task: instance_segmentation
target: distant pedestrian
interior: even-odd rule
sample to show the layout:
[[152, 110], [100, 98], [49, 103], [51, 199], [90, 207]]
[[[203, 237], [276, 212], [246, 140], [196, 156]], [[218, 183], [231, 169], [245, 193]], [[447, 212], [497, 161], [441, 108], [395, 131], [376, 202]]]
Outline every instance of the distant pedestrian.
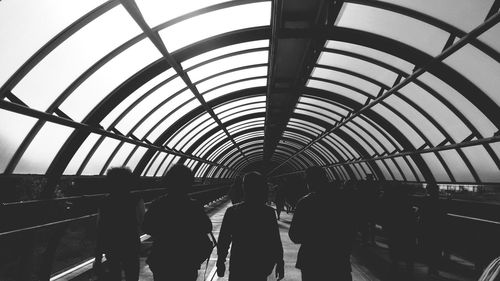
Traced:
[[256, 172], [251, 172], [244, 176], [243, 181], [244, 201], [227, 209], [224, 216], [218, 239], [218, 249], [217, 272], [219, 277], [225, 276], [225, 263], [230, 244], [232, 244], [231, 249], [229, 271], [229, 281], [262, 281], [267, 280], [267, 276], [271, 274], [276, 264], [276, 275], [280, 281], [284, 276], [283, 250], [280, 235], [273, 208], [266, 205], [268, 189], [267, 185], [262, 175]]
[[276, 212], [277, 218], [279, 221], [281, 212], [282, 212], [285, 205], [286, 195], [286, 186], [284, 180], [282, 180], [276, 185], [275, 200], [274, 200], [276, 207]]
[[207, 235], [212, 231], [212, 225], [201, 204], [197, 201], [189, 197], [188, 193], [192, 186], [194, 179], [192, 171], [184, 165], [176, 164], [170, 168], [164, 177], [163, 182], [168, 191], [167, 195], [156, 200], [152, 203], [145, 216], [143, 227], [144, 232], [151, 234], [153, 241], [151, 252], [147, 260], [155, 281], [172, 280], [196, 281], [200, 265], [212, 250], [210, 241]]
[[126, 281], [137, 281], [139, 277], [139, 246], [140, 248], [139, 228], [144, 215], [144, 201], [140, 198], [131, 194], [130, 191], [137, 181], [128, 168], [112, 168], [107, 172], [106, 183], [110, 193], [103, 201], [99, 210], [98, 217], [98, 237], [94, 267], [98, 274], [102, 274], [101, 266], [102, 254], [105, 254], [109, 271], [109, 276], [105, 279], [110, 281], [122, 280], [122, 271], [124, 271]]
[[354, 236], [355, 225], [349, 205], [350, 200], [340, 191], [329, 186], [327, 177], [323, 169], [319, 167], [311, 167], [306, 170], [306, 180], [310, 193], [299, 200], [289, 231], [289, 236], [294, 243], [301, 244], [295, 266], [301, 270], [303, 281], [314, 281], [325, 280], [348, 281], [352, 280], [350, 258]]

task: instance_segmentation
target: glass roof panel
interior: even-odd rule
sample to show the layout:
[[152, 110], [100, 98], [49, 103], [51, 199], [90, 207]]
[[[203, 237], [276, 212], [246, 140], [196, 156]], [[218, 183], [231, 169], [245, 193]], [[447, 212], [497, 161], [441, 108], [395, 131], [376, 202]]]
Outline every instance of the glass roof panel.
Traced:
[[394, 95], [391, 95], [383, 101], [395, 109], [396, 109], [409, 119], [430, 141], [434, 146], [442, 142], [445, 138], [441, 133], [428, 119], [402, 99]]
[[[74, 130], [73, 128], [72, 128], [49, 122], [46, 122], [40, 130], [26, 150], [15, 168], [14, 173], [25, 174], [27, 173], [32, 174], [44, 174], [58, 152], [67, 139]], [[58, 136], [55, 139], [54, 136]]]
[[460, 142], [471, 134], [471, 132], [465, 124], [445, 105], [436, 98], [419, 86], [413, 83], [410, 83], [398, 91], [401, 93], [412, 101], [436, 120], [456, 142]]
[[9, 162], [16, 151], [31, 129], [36, 123], [36, 119], [1, 109], [0, 110], [0, 174], [3, 173]]
[[115, 167], [119, 167], [123, 166], [126, 160], [130, 155], [133, 150], [136, 146], [136, 145], [129, 143], [123, 143], [119, 150], [115, 155], [111, 161], [108, 167], [108, 168]]
[[262, 124], [256, 124], [252, 125], [249, 125], [235, 129], [231, 132], [229, 133], [231, 134], [235, 134], [241, 131], [249, 130], [250, 129], [259, 128], [264, 129], [264, 125]]
[[476, 171], [480, 179], [485, 182], [500, 182], [500, 171], [496, 165], [491, 158], [487, 151], [481, 146], [473, 146], [471, 147], [466, 147], [462, 149], [466, 156], [470, 161], [472, 165]]
[[451, 181], [445, 169], [442, 165], [441, 163], [434, 153], [425, 153], [420, 155], [422, 156], [422, 157], [426, 163], [430, 170], [434, 176], [436, 181], [439, 182], [449, 182]]
[[186, 60], [181, 63], [184, 69], [192, 68], [190, 67], [217, 57], [225, 55], [250, 49], [259, 48], [269, 48], [269, 40], [265, 39], [266, 40], [260, 40], [252, 41], [236, 44], [231, 45], [206, 52], [192, 58]]
[[165, 43], [169, 52], [173, 52], [183, 47], [210, 37], [220, 34], [236, 30], [248, 28], [252, 27], [265, 26], [270, 24], [271, 12], [271, 0], [266, 2], [254, 3], [235, 6], [211, 12], [190, 18], [159, 31], [159, 33]]
[[457, 91], [447, 84], [441, 80], [429, 73], [423, 73], [418, 79], [422, 81], [432, 88], [445, 98], [465, 116], [483, 136], [492, 136], [497, 130], [494, 124], [477, 108], [468, 100]]
[[[130, 106], [141, 97], [153, 88], [177, 73], [175, 71], [172, 67], [168, 69], [147, 82], [138, 89], [131, 94], [113, 109], [100, 123], [103, 127], [108, 128], [119, 116], [121, 114]], [[134, 122], [130, 122], [130, 126], [132, 126]], [[139, 118], [135, 117], [134, 119], [136, 120]]]
[[413, 168], [413, 169], [416, 173], [418, 178], [419, 178], [419, 181], [424, 181], [425, 179], [419, 168], [418, 168], [416, 164], [410, 156], [405, 156], [405, 157]]
[[[315, 67], [311, 73], [311, 77], [321, 78], [332, 81], [342, 83], [360, 90], [373, 97], [377, 96], [380, 90], [380, 87], [368, 81], [349, 74], [344, 73], [332, 70], [319, 67]], [[328, 88], [332, 89], [330, 91], [347, 96], [355, 96], [356, 98], [352, 97], [350, 98], [358, 101], [361, 100], [366, 100], [365, 95], [353, 90], [343, 87], [339, 85], [330, 85], [329, 83]], [[311, 87], [310, 83], [315, 80], [309, 80], [307, 86]], [[342, 94], [347, 92], [349, 94]], [[357, 97], [358, 96], [363, 96], [361, 97]]]
[[146, 138], [150, 141], [153, 142], [169, 127], [176, 122], [181, 118], [188, 113], [201, 105], [197, 99], [193, 98], [183, 106], [173, 112], [169, 112], [168, 105], [161, 108], [152, 116], [148, 120], [149, 123], [152, 120], [159, 120], [167, 115], [171, 113], [171, 115], [169, 116], [154, 128], [152, 132], [147, 134]]
[[218, 131], [218, 132], [212, 135], [205, 140], [193, 153], [193, 155], [200, 157], [211, 147], [217, 143], [221, 140], [226, 137], [225, 133], [221, 130]]
[[67, 166], [65, 171], [64, 172], [65, 175], [76, 175], [83, 161], [100, 137], [100, 135], [92, 133], [85, 139], [85, 140], [81, 145], [77, 151], [73, 156], [71, 160]]
[[466, 45], [443, 61], [454, 68], [487, 94], [499, 107], [500, 105], [500, 96], [498, 93], [498, 77], [500, 77], [500, 63], [494, 60], [478, 49], [470, 45]]
[[[203, 96], [207, 102], [230, 93], [245, 89], [257, 87], [265, 87], [267, 84], [267, 78], [260, 78], [256, 79], [253, 79], [246, 81], [234, 83], [223, 87], [218, 88], [212, 91], [207, 92]], [[265, 91], [264, 89], [263, 92]]]
[[385, 152], [384, 148], [382, 148], [379, 144], [372, 136], [368, 134], [353, 122], [348, 122], [345, 126], [356, 132], [359, 135], [376, 150], [377, 154], [381, 154]]
[[382, 0], [382, 1], [391, 3], [415, 10], [441, 20], [455, 26], [464, 31], [468, 32], [483, 22], [491, 7], [494, 0], [475, 1], [467, 0], [440, 0], [439, 5], [438, 6], [434, 0], [421, 0], [417, 1], [407, 0]]
[[497, 23], [496, 25], [491, 28], [481, 35], [479, 36], [479, 40], [483, 41], [486, 44], [500, 53], [500, 24]]
[[155, 107], [162, 102], [170, 98], [175, 94], [182, 89], [186, 87], [186, 85], [183, 80], [179, 77], [177, 77], [165, 84], [142, 100], [129, 111], [121, 120], [115, 127], [122, 133], [127, 135], [134, 126]]
[[289, 122], [292, 123], [296, 123], [300, 124], [305, 127], [311, 127], [321, 132], [325, 130], [325, 128], [314, 123], [312, 123], [308, 121], [295, 118], [291, 117]]
[[366, 179], [366, 175], [365, 171], [364, 171], [359, 163], [354, 163], [354, 167], [356, 167], [360, 174], [362, 178], [362, 179]]
[[311, 96], [301, 96], [299, 99], [299, 103], [306, 103], [314, 105], [320, 106], [331, 111], [340, 115], [345, 116], [349, 113], [349, 111], [341, 107], [330, 102], [327, 102], [319, 98]]
[[193, 134], [194, 136], [191, 138], [186, 137], [187, 142], [182, 150], [184, 152], [188, 149], [197, 141], [206, 134], [213, 129], [214, 129], [219, 126], [215, 123], [214, 123], [201, 129], [204, 129], [200, 131], [194, 131]]
[[395, 148], [389, 140], [376, 129], [367, 122], [361, 118], [360, 117], [356, 117], [352, 120], [351, 124], [353, 122], [357, 124], [358, 126], [362, 127], [372, 134], [377, 140], [381, 142], [381, 143], [388, 152], [391, 152], [395, 150]]
[[137, 4], [140, 10], [148, 24], [152, 27], [156, 26], [162, 23], [178, 17], [183, 15], [206, 7], [225, 2], [229, 2], [231, 0], [187, 0], [176, 2], [174, 5], [171, 1], [157, 0], [136, 0]]
[[342, 118], [341, 117], [334, 113], [319, 106], [302, 103], [299, 102], [296, 106], [296, 109], [299, 110], [305, 111], [309, 111], [322, 115], [330, 117], [330, 119], [337, 121], [338, 121]]
[[173, 162], [176, 156], [169, 154], [165, 160], [162, 164], [162, 165], [159, 169], [157, 176], [163, 176], [166, 172], [173, 164]]
[[167, 153], [163, 152], [161, 152], [156, 158], [151, 165], [150, 165], [146, 174], [146, 176], [156, 176], [156, 174], [158, 171], [161, 165], [168, 155]]
[[445, 150], [439, 152], [443, 159], [450, 169], [450, 170], [454, 177], [457, 182], [474, 182], [474, 179], [470, 171], [465, 163], [461, 157], [456, 150]]
[[250, 65], [260, 64], [264, 64], [268, 63], [268, 51], [255, 51], [253, 52], [245, 53], [222, 58], [200, 66], [188, 71], [188, 74], [194, 84], [202, 79], [215, 74], [225, 71], [233, 69]]
[[[172, 148], [180, 142], [182, 138], [184, 138], [194, 130], [198, 129], [197, 131], [201, 130], [201, 129], [207, 125], [206, 121], [212, 118], [211, 117], [208, 113], [203, 113], [194, 118], [173, 134], [165, 143], [165, 145]], [[211, 122], [215, 122], [216, 121], [210, 120]], [[204, 124], [202, 126], [202, 123], [206, 123]]]
[[224, 123], [229, 122], [229, 121], [240, 117], [246, 115], [248, 115], [256, 113], [260, 113], [265, 112], [265, 104], [262, 105], [262, 106], [258, 108], [254, 108], [250, 109], [236, 113], [224, 114], [225, 117], [220, 117], [224, 115], [219, 116], [220, 119], [222, 123]]
[[[3, 64], [0, 68], [0, 86], [2, 86], [13, 73], [27, 60], [46, 43], [70, 24], [100, 4], [105, 0], [73, 1], [41, 0], [29, 2], [29, 7], [25, 1], [2, 1], [0, 11], [0, 36], [2, 43], [2, 52], [0, 52], [0, 60]], [[16, 44], [10, 44], [6, 42], [11, 42]]]
[[395, 157], [397, 158], [393, 158], [401, 169], [402, 170], [407, 181], [417, 181], [414, 174], [413, 173], [407, 163], [403, 158], [404, 157]]
[[189, 142], [192, 144], [193, 142], [198, 140], [199, 138], [204, 136], [204, 134], [218, 126], [213, 119], [210, 118], [203, 123], [198, 126], [194, 127], [193, 128], [193, 129], [189, 131], [184, 130], [180, 135], [180, 138], [177, 144], [173, 145], [166, 145], [168, 146], [180, 150], [184, 152], [190, 147], [185, 144]]
[[185, 104], [189, 101], [194, 102], [197, 106], [201, 105], [198, 100], [194, 98], [194, 94], [188, 89], [187, 90], [177, 95], [168, 102], [166, 103], [153, 113], [134, 131], [134, 135], [139, 138], [142, 139], [153, 127], [156, 124], [163, 118], [167, 115], [179, 111], [183, 113], [179, 113], [183, 115], [187, 113], [184, 109]]
[[490, 146], [494, 151], [498, 158], [499, 157], [500, 159], [500, 142], [494, 142], [496, 143], [491, 143]]
[[196, 85], [196, 86], [201, 94], [213, 88], [227, 83], [246, 78], [252, 77], [267, 76], [267, 66], [261, 66], [259, 67], [254, 67], [230, 72], [207, 80]]
[[254, 96], [242, 98], [228, 102], [227, 102], [213, 109], [215, 114], [219, 114], [225, 111], [233, 109], [237, 109], [241, 106], [243, 105], [254, 104], [260, 104], [266, 101], [266, 96], [260, 95], [258, 96]]
[[329, 118], [328, 115], [325, 115], [310, 111], [306, 110], [301, 110], [303, 109], [296, 108], [294, 111], [295, 114], [301, 114], [307, 116], [316, 118], [325, 122], [332, 125], [336, 123], [337, 121], [337, 120]]
[[138, 147], [137, 149], [131, 157], [130, 159], [125, 165], [131, 169], [134, 170], [137, 165], [144, 155], [148, 149], [149, 148], [144, 147], [140, 146], [142, 147]]
[[398, 180], [403, 181], [404, 179], [403, 177], [396, 166], [392, 159], [383, 159], [383, 160], [387, 165], [391, 171], [394, 176], [395, 180]]
[[320, 55], [318, 59], [317, 64], [321, 65], [332, 66], [352, 71], [373, 79], [387, 86], [392, 86], [397, 77], [397, 74], [387, 69], [366, 61], [344, 55], [323, 51]]
[[146, 39], [134, 45], [119, 55], [102, 67], [78, 87], [61, 105], [60, 109], [75, 120], [80, 121], [105, 97], [120, 84], [146, 66], [162, 56], [150, 41]]
[[382, 161], [383, 160], [375, 160], [375, 162], [379, 168], [382, 172], [383, 176], [384, 176], [385, 180], [391, 180], [393, 179], [387, 168]]
[[346, 133], [363, 147], [367, 152], [370, 156], [372, 156], [376, 154], [375, 152], [369, 144], [363, 139], [362, 139], [349, 128], [348, 130], [348, 127], [340, 127], [340, 130]]
[[349, 152], [344, 148], [338, 144], [335, 140], [328, 136], [323, 139], [330, 149], [337, 151], [343, 159], [343, 160], [347, 160], [352, 158]]
[[363, 55], [367, 57], [375, 59], [381, 62], [383, 62], [409, 74], [413, 72], [414, 65], [402, 59], [384, 52], [378, 50], [363, 46], [355, 44], [344, 42], [339, 41], [327, 40], [325, 47], [331, 49], [347, 51]]
[[82, 172], [82, 175], [99, 175], [106, 161], [120, 142], [120, 141], [112, 138], [106, 137], [95, 151], [85, 167]]
[[[24, 79], [19, 82], [13, 90], [14, 93], [30, 107], [45, 111], [62, 92], [85, 71], [101, 58], [129, 39], [141, 33], [141, 30], [121, 5], [119, 5], [98, 18], [91, 22], [65, 41], [50, 53], [27, 74]], [[99, 42], [99, 44], [89, 44], [89, 42]], [[51, 78], [50, 83], [46, 80]], [[57, 77], [57, 79], [52, 79], [52, 77]]]
[[337, 21], [338, 26], [351, 28], [369, 32], [381, 35], [385, 37], [391, 38], [423, 51], [434, 57], [441, 52], [449, 36], [448, 33], [429, 24], [394, 12], [362, 5], [350, 3], [343, 4], [341, 16]]

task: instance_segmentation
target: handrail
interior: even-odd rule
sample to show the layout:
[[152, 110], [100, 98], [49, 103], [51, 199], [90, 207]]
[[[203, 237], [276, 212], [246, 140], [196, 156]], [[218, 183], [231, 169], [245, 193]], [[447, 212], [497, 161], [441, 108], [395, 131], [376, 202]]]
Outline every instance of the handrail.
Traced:
[[496, 279], [500, 274], [500, 257], [498, 257], [492, 261], [484, 271], [478, 281], [495, 281]]
[[[93, 214], [86, 215], [78, 217], [66, 219], [58, 221], [28, 227], [12, 230], [11, 230], [4, 232], [0, 232], [0, 237], [5, 236], [12, 234], [38, 229], [49, 227], [55, 225], [72, 222], [75, 221], [90, 218], [98, 215], [95, 213]], [[227, 185], [225, 186], [219, 187], [208, 189], [210, 190], [205, 190], [189, 193], [190, 196], [206, 193], [217, 190], [223, 189], [228, 186]], [[156, 190], [167, 189], [165, 188], [160, 188], [158, 189], [154, 189]], [[152, 202], [147, 202], [146, 205], [150, 203]]]
[[500, 222], [489, 220], [483, 219], [467, 216], [460, 215], [451, 213], [447, 213], [448, 216], [464, 219], [469, 220], [476, 221], [484, 223], [494, 224], [496, 225], [500, 225]]

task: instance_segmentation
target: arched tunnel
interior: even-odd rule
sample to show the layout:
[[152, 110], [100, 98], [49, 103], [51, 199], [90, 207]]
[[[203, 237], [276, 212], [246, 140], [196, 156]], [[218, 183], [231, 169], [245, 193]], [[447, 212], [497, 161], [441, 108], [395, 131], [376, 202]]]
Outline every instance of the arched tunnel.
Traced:
[[[0, 0], [0, 280], [81, 280], [89, 278], [95, 240], [97, 209], [107, 193], [106, 174], [111, 167], [128, 167], [138, 180], [132, 191], [148, 203], [170, 191], [160, 180], [174, 164], [183, 164], [194, 173], [194, 185], [191, 196], [199, 200], [214, 218], [229, 205], [227, 192], [234, 179], [254, 170], [262, 174], [270, 186], [270, 207], [276, 185], [281, 182], [302, 182], [307, 168], [315, 166], [322, 168], [332, 186], [360, 186], [368, 181], [381, 196], [387, 186], [404, 188], [416, 214], [427, 196], [426, 187], [438, 185], [440, 206], [446, 212], [446, 245], [442, 255], [441, 279], [423, 274], [425, 262], [417, 258], [415, 280], [478, 280], [489, 263], [500, 255], [500, 39], [500, 0], [369, 0], [191, 0], [175, 1], [149, 0], [28, 0], [22, 1]], [[377, 220], [373, 223], [376, 239], [368, 250], [356, 245], [352, 253], [353, 280], [392, 280], [384, 225]], [[295, 255], [285, 262], [285, 280], [302, 280], [293, 274]], [[141, 271], [141, 280], [153, 280]], [[207, 261], [208, 272], [215, 266]], [[293, 212], [283, 216], [292, 220]], [[211, 280], [218, 280], [212, 271]]]

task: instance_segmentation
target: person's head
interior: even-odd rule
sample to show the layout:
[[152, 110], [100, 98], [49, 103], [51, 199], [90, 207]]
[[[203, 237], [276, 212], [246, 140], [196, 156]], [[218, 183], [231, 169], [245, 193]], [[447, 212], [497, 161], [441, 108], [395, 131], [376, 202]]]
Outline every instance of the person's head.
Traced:
[[266, 202], [268, 189], [265, 181], [263, 175], [257, 172], [250, 172], [245, 174], [243, 178], [243, 183], [244, 201], [248, 203], [260, 203], [264, 204]]
[[169, 169], [163, 178], [162, 183], [164, 186], [168, 188], [168, 193], [176, 195], [181, 194], [187, 194], [190, 190], [194, 181], [194, 176], [191, 170], [187, 167], [181, 164], [175, 164]]
[[438, 185], [434, 183], [431, 183], [427, 185], [426, 190], [429, 196], [433, 198], [438, 198], [439, 196], [439, 189]]
[[118, 194], [124, 194], [129, 193], [131, 189], [136, 183], [136, 179], [133, 175], [130, 169], [126, 167], [115, 167], [108, 169], [107, 173], [106, 178], [107, 185], [110, 193], [115, 195]]
[[306, 169], [305, 174], [306, 183], [307, 183], [309, 190], [313, 192], [316, 191], [320, 190], [324, 188], [328, 185], [328, 180], [325, 172], [322, 168], [315, 166]]

